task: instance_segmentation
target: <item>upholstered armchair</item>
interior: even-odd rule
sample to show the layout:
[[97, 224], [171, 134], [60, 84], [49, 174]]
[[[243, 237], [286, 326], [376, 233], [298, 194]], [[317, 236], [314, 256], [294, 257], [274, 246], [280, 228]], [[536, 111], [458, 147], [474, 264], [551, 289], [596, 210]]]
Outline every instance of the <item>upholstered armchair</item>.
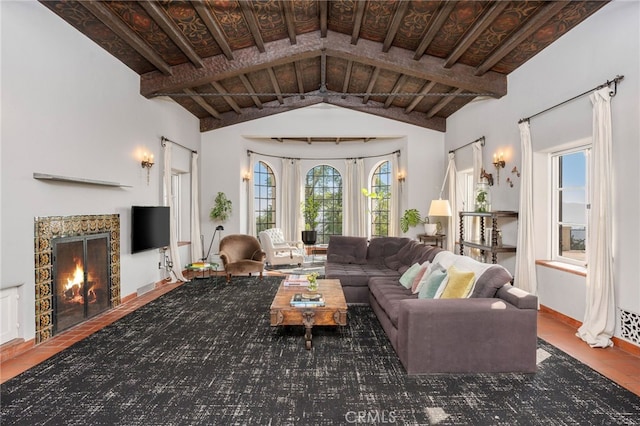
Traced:
[[285, 241], [283, 234], [282, 229], [278, 228], [270, 228], [259, 233], [259, 238], [266, 256], [266, 262], [272, 266], [276, 265], [297, 264], [299, 267], [304, 261], [304, 254], [302, 241], [293, 242], [291, 241]]
[[220, 255], [225, 271], [227, 282], [230, 282], [233, 275], [238, 275], [251, 274], [255, 272], [260, 274], [260, 278], [262, 281], [265, 255], [257, 238], [249, 235], [237, 234], [232, 234], [224, 237], [220, 242]]

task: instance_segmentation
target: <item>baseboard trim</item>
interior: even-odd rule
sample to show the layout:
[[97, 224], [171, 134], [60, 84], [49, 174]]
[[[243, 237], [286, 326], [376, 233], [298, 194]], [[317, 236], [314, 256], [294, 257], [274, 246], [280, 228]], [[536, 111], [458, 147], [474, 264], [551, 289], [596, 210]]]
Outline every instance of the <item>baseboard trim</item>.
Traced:
[[[540, 305], [540, 311], [549, 315], [560, 322], [561, 322], [577, 329], [582, 325], [582, 322], [574, 319], [554, 310], [543, 305]], [[634, 344], [623, 339], [613, 336], [611, 340], [613, 341], [614, 345], [624, 351], [636, 356], [640, 356], [640, 346]]]

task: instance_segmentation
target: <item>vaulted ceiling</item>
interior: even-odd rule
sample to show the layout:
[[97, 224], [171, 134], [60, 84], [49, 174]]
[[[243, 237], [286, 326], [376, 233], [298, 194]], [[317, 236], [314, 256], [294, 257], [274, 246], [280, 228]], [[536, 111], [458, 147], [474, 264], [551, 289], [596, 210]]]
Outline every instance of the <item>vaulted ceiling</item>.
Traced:
[[446, 118], [474, 99], [499, 98], [507, 93], [507, 75], [607, 3], [603, 1], [515, 1], [327, 0], [85, 1], [41, 1], [47, 7], [140, 75], [140, 93], [146, 97], [168, 96], [199, 118], [202, 132], [322, 102], [340, 106], [440, 131], [446, 131]]

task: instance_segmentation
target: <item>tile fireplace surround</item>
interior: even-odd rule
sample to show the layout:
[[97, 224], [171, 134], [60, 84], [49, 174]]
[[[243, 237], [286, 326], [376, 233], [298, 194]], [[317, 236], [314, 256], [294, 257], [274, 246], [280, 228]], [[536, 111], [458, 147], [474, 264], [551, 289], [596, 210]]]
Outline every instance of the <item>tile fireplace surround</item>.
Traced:
[[53, 333], [53, 279], [52, 239], [59, 237], [82, 236], [104, 233], [110, 233], [111, 308], [118, 306], [121, 302], [120, 287], [120, 224], [119, 214], [110, 215], [95, 215], [36, 217], [34, 237], [35, 261], [35, 323], [36, 327], [35, 340], [36, 345], [52, 337]]

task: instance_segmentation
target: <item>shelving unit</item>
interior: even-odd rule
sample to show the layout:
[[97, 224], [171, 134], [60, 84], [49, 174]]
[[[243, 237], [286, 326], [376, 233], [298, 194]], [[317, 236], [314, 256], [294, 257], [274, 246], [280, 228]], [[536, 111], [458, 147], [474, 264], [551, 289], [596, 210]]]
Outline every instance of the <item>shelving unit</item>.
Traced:
[[[499, 219], [518, 219], [518, 212], [514, 211], [496, 211], [492, 212], [459, 212], [460, 221], [459, 238], [460, 254], [464, 256], [464, 247], [480, 249], [483, 255], [487, 252], [491, 252], [493, 264], [497, 263], [497, 254], [501, 253], [516, 252], [516, 245], [498, 245], [498, 236], [495, 230], [498, 229], [498, 223]], [[464, 239], [464, 217], [480, 217], [480, 241], [468, 241]], [[493, 231], [491, 237], [491, 241], [486, 241], [485, 236], [485, 229], [486, 225], [485, 221], [490, 219]]]

